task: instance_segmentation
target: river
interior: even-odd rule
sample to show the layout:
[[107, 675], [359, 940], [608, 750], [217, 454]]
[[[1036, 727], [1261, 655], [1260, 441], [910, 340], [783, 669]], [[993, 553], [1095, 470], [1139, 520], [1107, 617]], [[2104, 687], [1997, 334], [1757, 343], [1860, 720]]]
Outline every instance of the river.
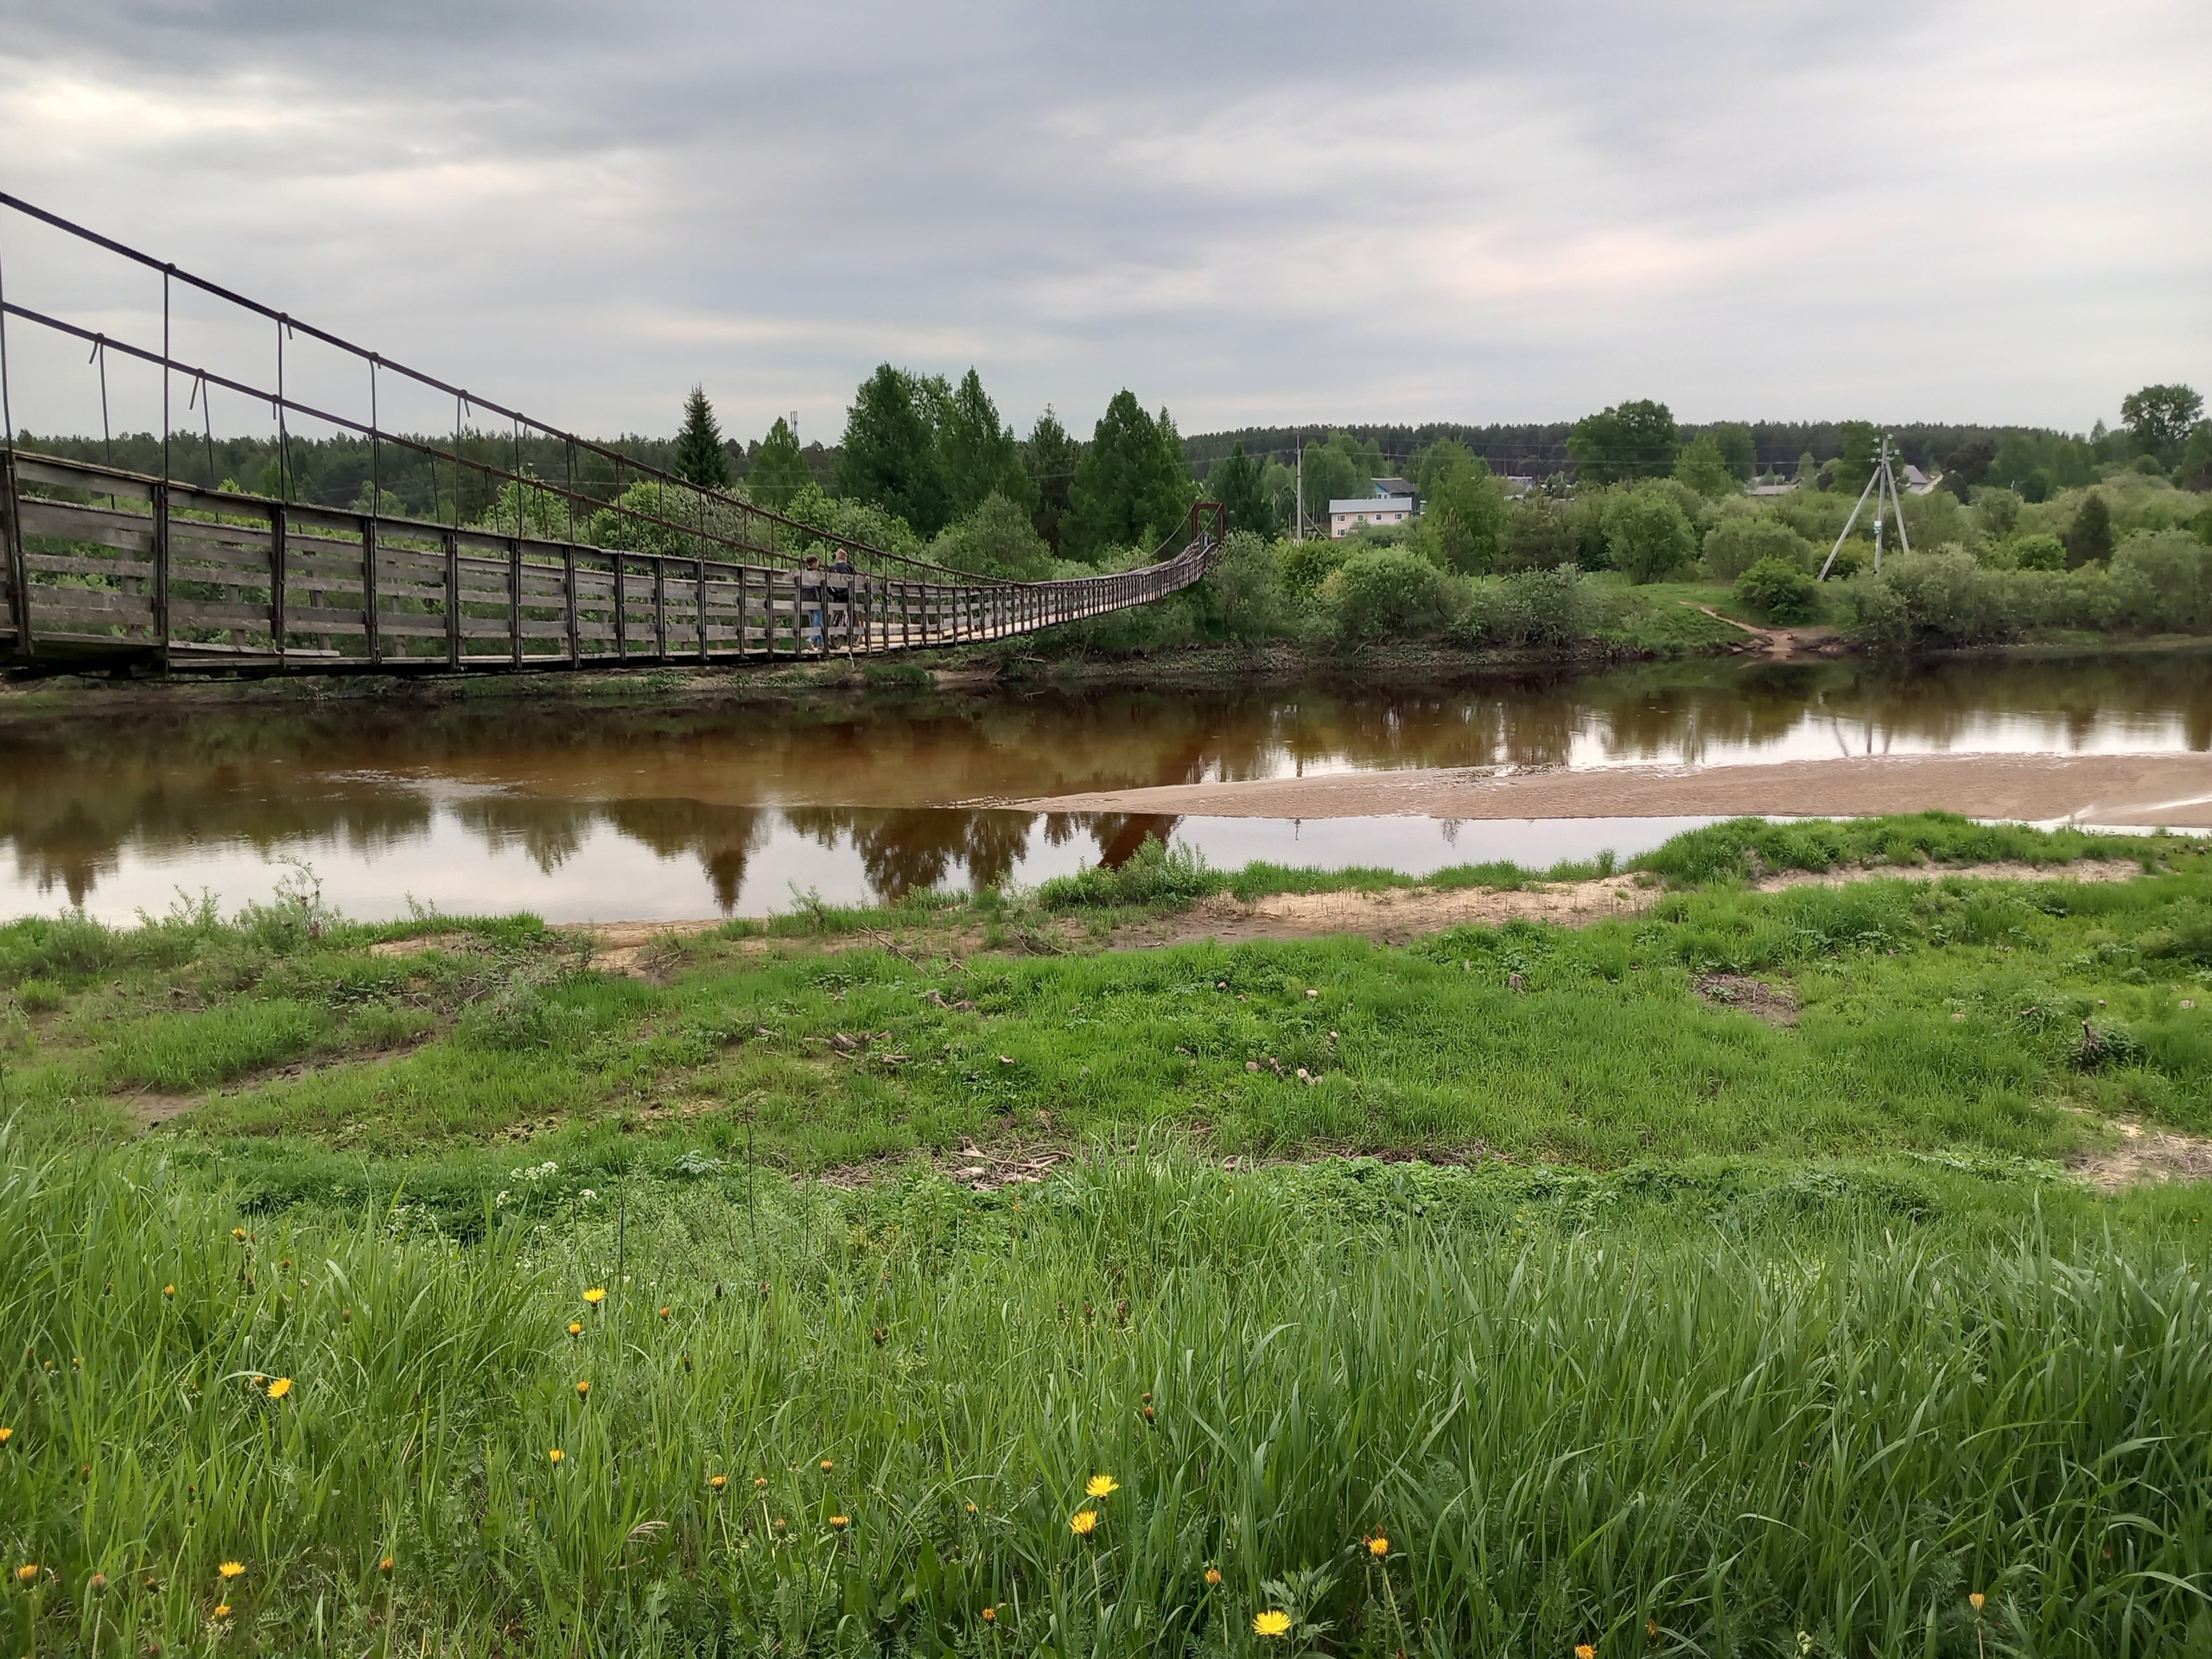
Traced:
[[1414, 873], [1500, 857], [1540, 866], [1610, 849], [1629, 857], [1700, 818], [1592, 818], [1479, 821], [1390, 816], [1314, 820], [1031, 814], [1001, 802], [1141, 786], [1420, 767], [1594, 768], [1661, 762], [1710, 766], [1880, 753], [2202, 753], [2212, 748], [2212, 652], [2193, 652], [1885, 666], [1859, 662], [1657, 664], [1587, 677], [1509, 675], [1440, 691], [1322, 687], [1190, 692], [1020, 690], [836, 696], [810, 703], [582, 694], [544, 682], [447, 701], [420, 696], [165, 700], [158, 690], [78, 694], [58, 710], [0, 708], [0, 916], [48, 913], [74, 906], [115, 922], [207, 893], [228, 911], [310, 875], [328, 903], [357, 918], [529, 910], [556, 922], [766, 914], [812, 892], [832, 903], [1046, 876], [1127, 855], [1149, 834], [1188, 841], [1221, 867], [1262, 857], [1308, 865], [1382, 864]]

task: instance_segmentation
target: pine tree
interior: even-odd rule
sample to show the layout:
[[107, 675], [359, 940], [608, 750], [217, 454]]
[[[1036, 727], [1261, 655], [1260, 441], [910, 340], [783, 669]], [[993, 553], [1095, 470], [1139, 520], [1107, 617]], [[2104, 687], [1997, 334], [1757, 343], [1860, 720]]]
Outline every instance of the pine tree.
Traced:
[[966, 518], [994, 494], [1002, 495], [1027, 515], [1034, 506], [1034, 491], [1012, 429], [1000, 425], [998, 411], [972, 367], [947, 400], [937, 437], [950, 492], [951, 517], [956, 520]]
[[1112, 398], [1076, 469], [1071, 490], [1071, 542], [1077, 556], [1093, 559], [1115, 548], [1131, 547], [1147, 553], [1181, 523], [1196, 493], [1177, 429], [1165, 410], [1155, 420], [1125, 388]]
[[2108, 563], [2113, 550], [2113, 536], [2109, 510], [2101, 493], [2092, 490], [2087, 495], [2065, 535], [2068, 568], [2076, 568], [2090, 563]]
[[837, 494], [876, 505], [901, 518], [919, 536], [933, 537], [949, 520], [950, 495], [934, 424], [925, 406], [926, 391], [912, 375], [885, 363], [859, 387], [850, 408], [836, 474]]
[[709, 402], [700, 385], [696, 385], [686, 400], [683, 423], [676, 440], [671, 470], [687, 481], [703, 488], [725, 489], [729, 482], [728, 456], [723, 447], [721, 434]]
[[1207, 481], [1210, 497], [1223, 504], [1230, 531], [1247, 531], [1272, 538], [1281, 528], [1275, 511], [1264, 489], [1261, 465], [1247, 454], [1241, 439], [1235, 443], [1230, 455], [1213, 469]]
[[1062, 556], [1062, 543], [1070, 506], [1072, 480], [1082, 454], [1082, 446], [1068, 433], [1049, 405], [1038, 418], [1022, 449], [1022, 460], [1034, 492], [1033, 525], [1057, 557]]
[[785, 510], [800, 490], [813, 480], [794, 429], [785, 418], [779, 416], [753, 456], [751, 470], [747, 480], [747, 491], [753, 500], [776, 512]]

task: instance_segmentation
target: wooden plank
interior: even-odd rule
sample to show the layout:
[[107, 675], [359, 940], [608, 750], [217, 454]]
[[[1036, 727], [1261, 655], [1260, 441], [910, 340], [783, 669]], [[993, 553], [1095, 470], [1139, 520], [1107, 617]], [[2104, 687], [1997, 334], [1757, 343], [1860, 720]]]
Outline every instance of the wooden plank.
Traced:
[[17, 452], [16, 469], [19, 480], [94, 492], [98, 493], [152, 502], [152, 482], [83, 470], [65, 462], [50, 461]]
[[116, 594], [88, 589], [41, 588], [35, 586], [30, 590], [34, 621], [47, 619], [89, 620], [150, 626], [154, 616], [151, 601], [144, 596]]

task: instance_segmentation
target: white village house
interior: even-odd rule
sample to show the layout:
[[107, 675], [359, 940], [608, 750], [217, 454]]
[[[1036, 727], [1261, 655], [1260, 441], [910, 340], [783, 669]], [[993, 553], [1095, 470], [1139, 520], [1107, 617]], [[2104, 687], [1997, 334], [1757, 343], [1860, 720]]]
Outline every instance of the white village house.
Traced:
[[1329, 503], [1332, 539], [1341, 539], [1353, 529], [1368, 524], [1402, 524], [1418, 512], [1417, 499], [1411, 483], [1401, 478], [1378, 478], [1371, 480], [1373, 488], [1370, 496], [1332, 499]]

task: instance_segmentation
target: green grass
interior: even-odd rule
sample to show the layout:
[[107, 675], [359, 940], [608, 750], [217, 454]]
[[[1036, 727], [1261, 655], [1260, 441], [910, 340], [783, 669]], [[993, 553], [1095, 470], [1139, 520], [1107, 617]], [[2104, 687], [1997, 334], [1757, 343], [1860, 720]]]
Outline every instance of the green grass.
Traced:
[[2208, 1207], [2196, 1192], [2151, 1194], [2102, 1213], [2054, 1188], [2037, 1216], [1979, 1173], [1932, 1165], [1883, 1172], [1656, 1171], [1612, 1179], [1350, 1165], [1236, 1176], [1141, 1149], [1084, 1165], [1046, 1186], [976, 1195], [923, 1176], [851, 1195], [716, 1168], [549, 1201], [523, 1170], [474, 1247], [423, 1231], [404, 1193], [382, 1193], [360, 1213], [259, 1220], [137, 1151], [10, 1162], [0, 1194], [0, 1317], [28, 1357], [8, 1390], [0, 1547], [35, 1569], [0, 1611], [20, 1651], [663, 1653], [1256, 1652], [1255, 1611], [1291, 1606], [1341, 1654], [1801, 1653], [1916, 1654], [2169, 1652], [2197, 1618], [2208, 1564], [2212, 1316], [2196, 1250]]
[[[22, 1652], [976, 1653], [1452, 1655], [2147, 1655], [2212, 1646], [2212, 1322], [2202, 1254], [2212, 1193], [2193, 1183], [2101, 1196], [2063, 1173], [2117, 1115], [2212, 1133], [2212, 867], [2196, 842], [2036, 833], [1939, 818], [1713, 826], [1611, 874], [1654, 908], [1586, 927], [1462, 927], [1399, 948], [1344, 938], [1115, 951], [1065, 921], [1171, 916], [1201, 896], [1402, 886], [1390, 871], [1216, 873], [1160, 849], [1061, 903], [1010, 893], [792, 914], [669, 944], [655, 983], [599, 972], [531, 918], [453, 925], [429, 951], [373, 953], [419, 925], [356, 927], [299, 902], [224, 921], [199, 910], [117, 931], [72, 918], [0, 927], [0, 1323], [26, 1357], [0, 1385], [0, 1551], [35, 1569], [0, 1605]], [[970, 1190], [960, 1141], [1062, 1160], [1039, 1185]], [[1758, 976], [1802, 1005], [1788, 1027], [1696, 992], [1707, 974]], [[1758, 893], [1746, 875], [1858, 863], [1894, 877]], [[142, 1133], [126, 1109], [147, 1091], [205, 1094], [186, 1116]], [[2138, 860], [2137, 880], [2083, 884], [2056, 868], [2082, 855]], [[1599, 870], [1451, 872], [1440, 883], [1517, 887]], [[2049, 880], [1973, 881], [1946, 871], [1999, 860], [2053, 869]], [[1313, 1628], [1271, 1645], [1249, 1633], [1261, 1609], [1288, 1606]], [[1068, 1526], [1096, 1472], [1117, 1479], [1088, 1541]], [[875, 1179], [842, 1187], [807, 1177], [874, 1160]]]

